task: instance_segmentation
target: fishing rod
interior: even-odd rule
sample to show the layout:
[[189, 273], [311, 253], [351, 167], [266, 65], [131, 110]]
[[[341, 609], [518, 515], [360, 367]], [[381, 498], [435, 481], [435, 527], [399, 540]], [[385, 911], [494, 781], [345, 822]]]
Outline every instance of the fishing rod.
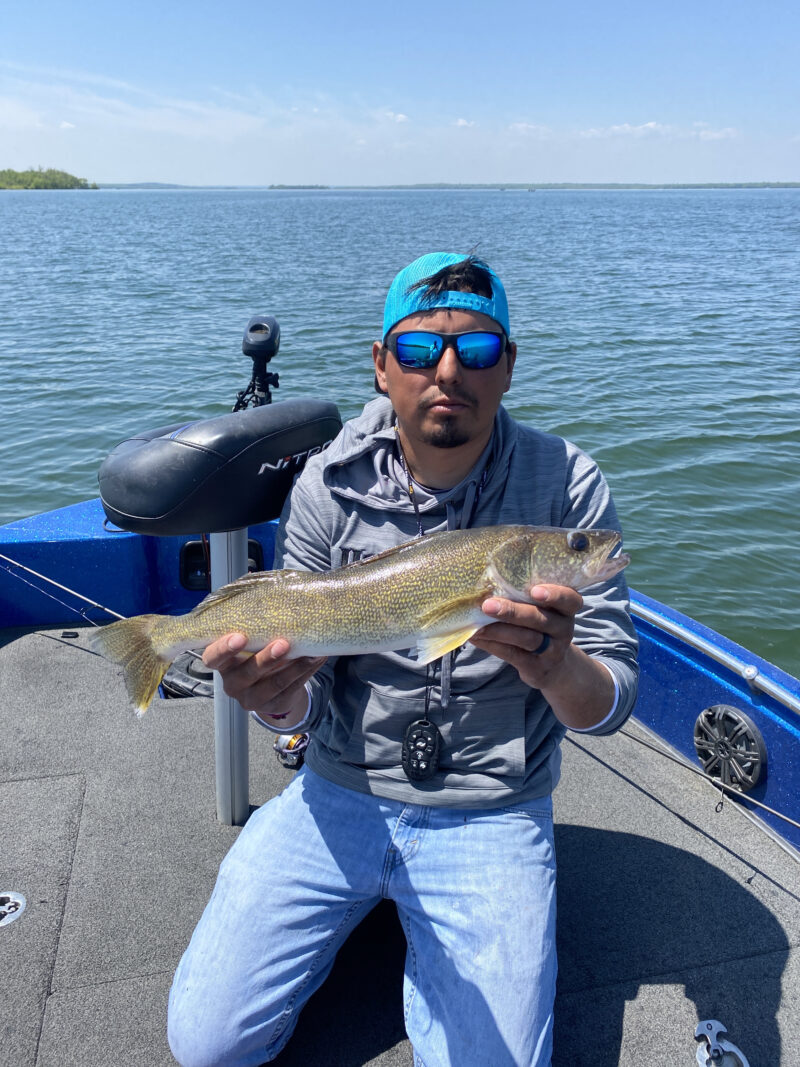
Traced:
[[[40, 573], [0, 552], [0, 559], [29, 574], [65, 592], [91, 606], [99, 609], [119, 620], [127, 618], [117, 612]], [[101, 625], [87, 616], [84, 611], [61, 600], [47, 590], [39, 588], [6, 566], [2, 566], [4, 570], [37, 591], [79, 615], [95, 626]]]

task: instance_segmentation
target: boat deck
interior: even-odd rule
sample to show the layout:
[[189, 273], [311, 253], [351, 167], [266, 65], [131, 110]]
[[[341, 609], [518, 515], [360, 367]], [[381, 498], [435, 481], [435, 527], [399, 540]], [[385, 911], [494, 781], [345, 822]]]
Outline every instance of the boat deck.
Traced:
[[[0, 1020], [0, 1063], [5, 1067], [154, 1067], [173, 1063], [165, 1036], [165, 1007], [172, 974], [213, 885], [218, 864], [239, 831], [215, 821], [212, 700], [198, 698], [157, 703], [142, 720], [131, 713], [117, 669], [86, 650], [84, 630], [0, 631], [0, 795], [2, 802], [0, 890], [24, 893], [28, 907], [18, 920], [0, 928], [0, 964], [5, 1002]], [[559, 970], [554, 1067], [687, 1067], [696, 1063], [694, 1028], [700, 1019], [720, 1019], [754, 1067], [800, 1067], [800, 865], [729, 802], [717, 811], [719, 795], [708, 783], [638, 743], [644, 732], [633, 722], [614, 738], [575, 737], [564, 742], [564, 774], [555, 796], [559, 874]], [[307, 1007], [291, 1042], [275, 1063], [338, 1067], [411, 1065], [411, 1051], [403, 1029], [401, 988], [404, 942], [391, 904], [378, 907], [347, 943], [328, 982]], [[251, 801], [261, 805], [285, 784], [292, 773], [278, 766], [265, 732], [251, 727]]]

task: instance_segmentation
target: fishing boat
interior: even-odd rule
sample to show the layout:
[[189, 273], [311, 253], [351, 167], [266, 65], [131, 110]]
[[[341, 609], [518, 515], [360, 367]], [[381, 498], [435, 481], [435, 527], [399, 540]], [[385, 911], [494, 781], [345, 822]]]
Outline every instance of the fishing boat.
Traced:
[[[187, 656], [168, 673], [160, 699], [142, 719], [133, 715], [118, 669], [89, 650], [90, 629], [114, 616], [188, 611], [214, 585], [271, 565], [277, 516], [296, 470], [335, 435], [341, 422], [334, 405], [314, 399], [268, 404], [270, 377], [254, 355], [254, 378], [230, 415], [147, 430], [114, 449], [100, 470], [100, 497], [0, 526], [0, 694], [2, 834], [0, 861], [0, 968], [5, 976], [0, 1063], [12, 1067], [135, 1067], [173, 1063], [166, 1039], [166, 1001], [172, 974], [213, 885], [219, 863], [251, 811], [284, 788], [302, 759], [302, 734], [273, 751], [273, 740], [214, 686], [196, 657]], [[553, 1066], [798, 1067], [800, 1054], [800, 681], [705, 626], [634, 589], [631, 604], [641, 643], [642, 682], [634, 717], [613, 738], [568, 734], [555, 802], [558, 864], [559, 967]], [[412, 1062], [403, 1022], [401, 987], [405, 944], [392, 904], [384, 902], [355, 931], [276, 1064], [393, 1066]], [[247, 331], [256, 350], [271, 326], [252, 319]]]

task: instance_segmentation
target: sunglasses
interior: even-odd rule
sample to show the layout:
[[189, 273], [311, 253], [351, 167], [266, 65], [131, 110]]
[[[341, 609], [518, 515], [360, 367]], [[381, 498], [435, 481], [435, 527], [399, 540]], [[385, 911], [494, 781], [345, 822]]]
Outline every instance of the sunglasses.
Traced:
[[430, 368], [436, 366], [447, 348], [453, 347], [462, 366], [471, 369], [486, 369], [497, 365], [506, 347], [505, 334], [485, 331], [478, 331], [452, 334], [421, 331], [411, 331], [389, 336], [384, 343], [401, 365], [408, 368]]

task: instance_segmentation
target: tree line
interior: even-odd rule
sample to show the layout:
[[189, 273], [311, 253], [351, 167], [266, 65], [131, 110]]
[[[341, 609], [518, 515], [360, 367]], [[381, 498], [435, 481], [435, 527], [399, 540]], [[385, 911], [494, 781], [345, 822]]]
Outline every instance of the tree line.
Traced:
[[99, 187], [94, 182], [90, 185], [86, 179], [76, 177], [66, 172], [52, 168], [44, 169], [40, 167], [36, 169], [31, 168], [25, 171], [17, 171], [10, 169], [0, 170], [0, 189], [95, 189]]

